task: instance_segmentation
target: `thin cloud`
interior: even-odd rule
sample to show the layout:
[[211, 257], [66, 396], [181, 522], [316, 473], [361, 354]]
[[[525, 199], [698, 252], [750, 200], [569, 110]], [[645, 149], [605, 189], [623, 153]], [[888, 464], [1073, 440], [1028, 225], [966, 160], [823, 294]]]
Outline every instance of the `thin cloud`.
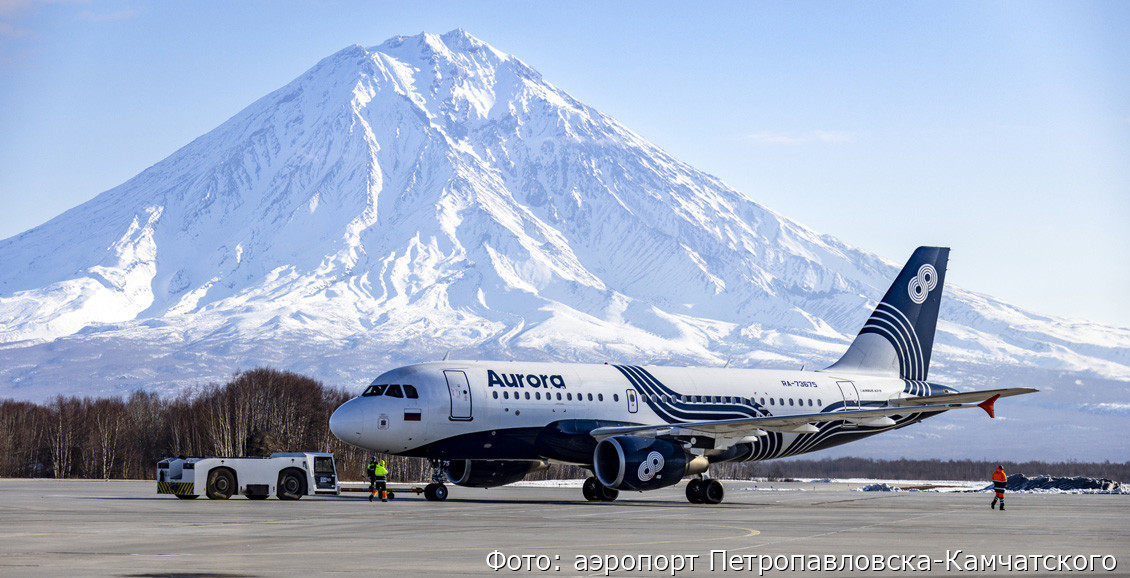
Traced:
[[805, 133], [794, 133], [760, 132], [746, 135], [741, 139], [761, 144], [774, 144], [797, 145], [816, 143], [824, 143], [831, 144], [852, 142], [855, 138], [852, 134], [840, 131], [827, 131], [818, 130]]
[[109, 13], [99, 13], [89, 10], [84, 10], [77, 16], [82, 20], [93, 22], [108, 22], [126, 20], [134, 18], [140, 15], [140, 11], [135, 9], [127, 9]]
[[88, 0], [0, 0], [0, 18], [9, 19], [20, 16], [36, 7], [52, 4], [83, 4], [88, 2]]
[[31, 32], [29, 30], [16, 27], [14, 24], [6, 21], [0, 20], [0, 38], [17, 38], [30, 36]]

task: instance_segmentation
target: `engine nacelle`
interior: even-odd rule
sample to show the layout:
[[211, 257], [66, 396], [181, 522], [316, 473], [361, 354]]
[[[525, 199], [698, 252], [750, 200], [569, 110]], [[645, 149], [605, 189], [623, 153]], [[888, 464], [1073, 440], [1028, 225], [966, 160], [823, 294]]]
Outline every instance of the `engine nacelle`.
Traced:
[[487, 488], [501, 486], [522, 480], [527, 474], [548, 468], [548, 463], [541, 461], [511, 461], [489, 460], [453, 460], [443, 470], [444, 475], [451, 483], [461, 486]]
[[687, 473], [687, 454], [681, 446], [666, 440], [633, 436], [617, 436], [602, 440], [598, 443], [594, 452], [594, 468], [597, 479], [605, 486], [614, 489], [639, 491], [652, 490], [677, 484]]

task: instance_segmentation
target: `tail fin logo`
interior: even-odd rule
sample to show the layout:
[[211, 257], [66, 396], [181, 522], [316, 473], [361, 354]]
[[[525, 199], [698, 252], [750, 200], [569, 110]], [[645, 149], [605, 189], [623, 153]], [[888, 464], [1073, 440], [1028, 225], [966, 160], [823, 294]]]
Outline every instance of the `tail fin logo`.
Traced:
[[925, 302], [930, 292], [937, 287], [938, 277], [936, 270], [931, 264], [924, 264], [919, 269], [916, 277], [911, 278], [908, 285], [908, 293], [911, 300], [917, 304], [921, 304]]

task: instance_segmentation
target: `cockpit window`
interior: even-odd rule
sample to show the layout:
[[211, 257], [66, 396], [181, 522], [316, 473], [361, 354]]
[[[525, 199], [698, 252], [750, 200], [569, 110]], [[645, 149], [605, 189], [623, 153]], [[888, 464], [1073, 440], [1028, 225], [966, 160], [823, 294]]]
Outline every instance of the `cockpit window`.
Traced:
[[366, 397], [371, 396], [378, 396], [382, 395], [387, 387], [387, 384], [372, 384], [363, 392], [362, 396]]
[[405, 384], [403, 386], [403, 390], [406, 398], [411, 399], [418, 399], [419, 397], [416, 388], [413, 386]]
[[401, 398], [403, 397], [401, 386], [397, 384], [391, 384], [385, 391], [385, 395], [390, 397]]

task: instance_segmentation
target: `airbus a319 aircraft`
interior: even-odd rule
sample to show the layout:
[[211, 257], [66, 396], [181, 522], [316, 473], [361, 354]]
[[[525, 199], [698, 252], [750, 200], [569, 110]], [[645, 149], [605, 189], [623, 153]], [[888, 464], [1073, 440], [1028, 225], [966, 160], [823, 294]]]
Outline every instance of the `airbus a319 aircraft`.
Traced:
[[949, 410], [980, 407], [994, 418], [994, 402], [1001, 397], [1036, 392], [1031, 387], [964, 392], [926, 381], [949, 249], [923, 246], [915, 251], [842, 358], [822, 371], [802, 371], [591, 364], [478, 361], [443, 361], [406, 366], [379, 375], [361, 395], [341, 405], [330, 418], [330, 430], [343, 441], [376, 452], [426, 458], [433, 464], [432, 482], [424, 489], [427, 499], [438, 502], [449, 496], [444, 480], [464, 487], [492, 487], [513, 483], [555, 461], [579, 465], [595, 473], [583, 485], [583, 496], [590, 501], [612, 501], [621, 490], [648, 491], [673, 485], [690, 476], [685, 493], [691, 503], [717, 504], [725, 494], [719, 481], [705, 477], [710, 463], [780, 458], [820, 450], [906, 426]]

